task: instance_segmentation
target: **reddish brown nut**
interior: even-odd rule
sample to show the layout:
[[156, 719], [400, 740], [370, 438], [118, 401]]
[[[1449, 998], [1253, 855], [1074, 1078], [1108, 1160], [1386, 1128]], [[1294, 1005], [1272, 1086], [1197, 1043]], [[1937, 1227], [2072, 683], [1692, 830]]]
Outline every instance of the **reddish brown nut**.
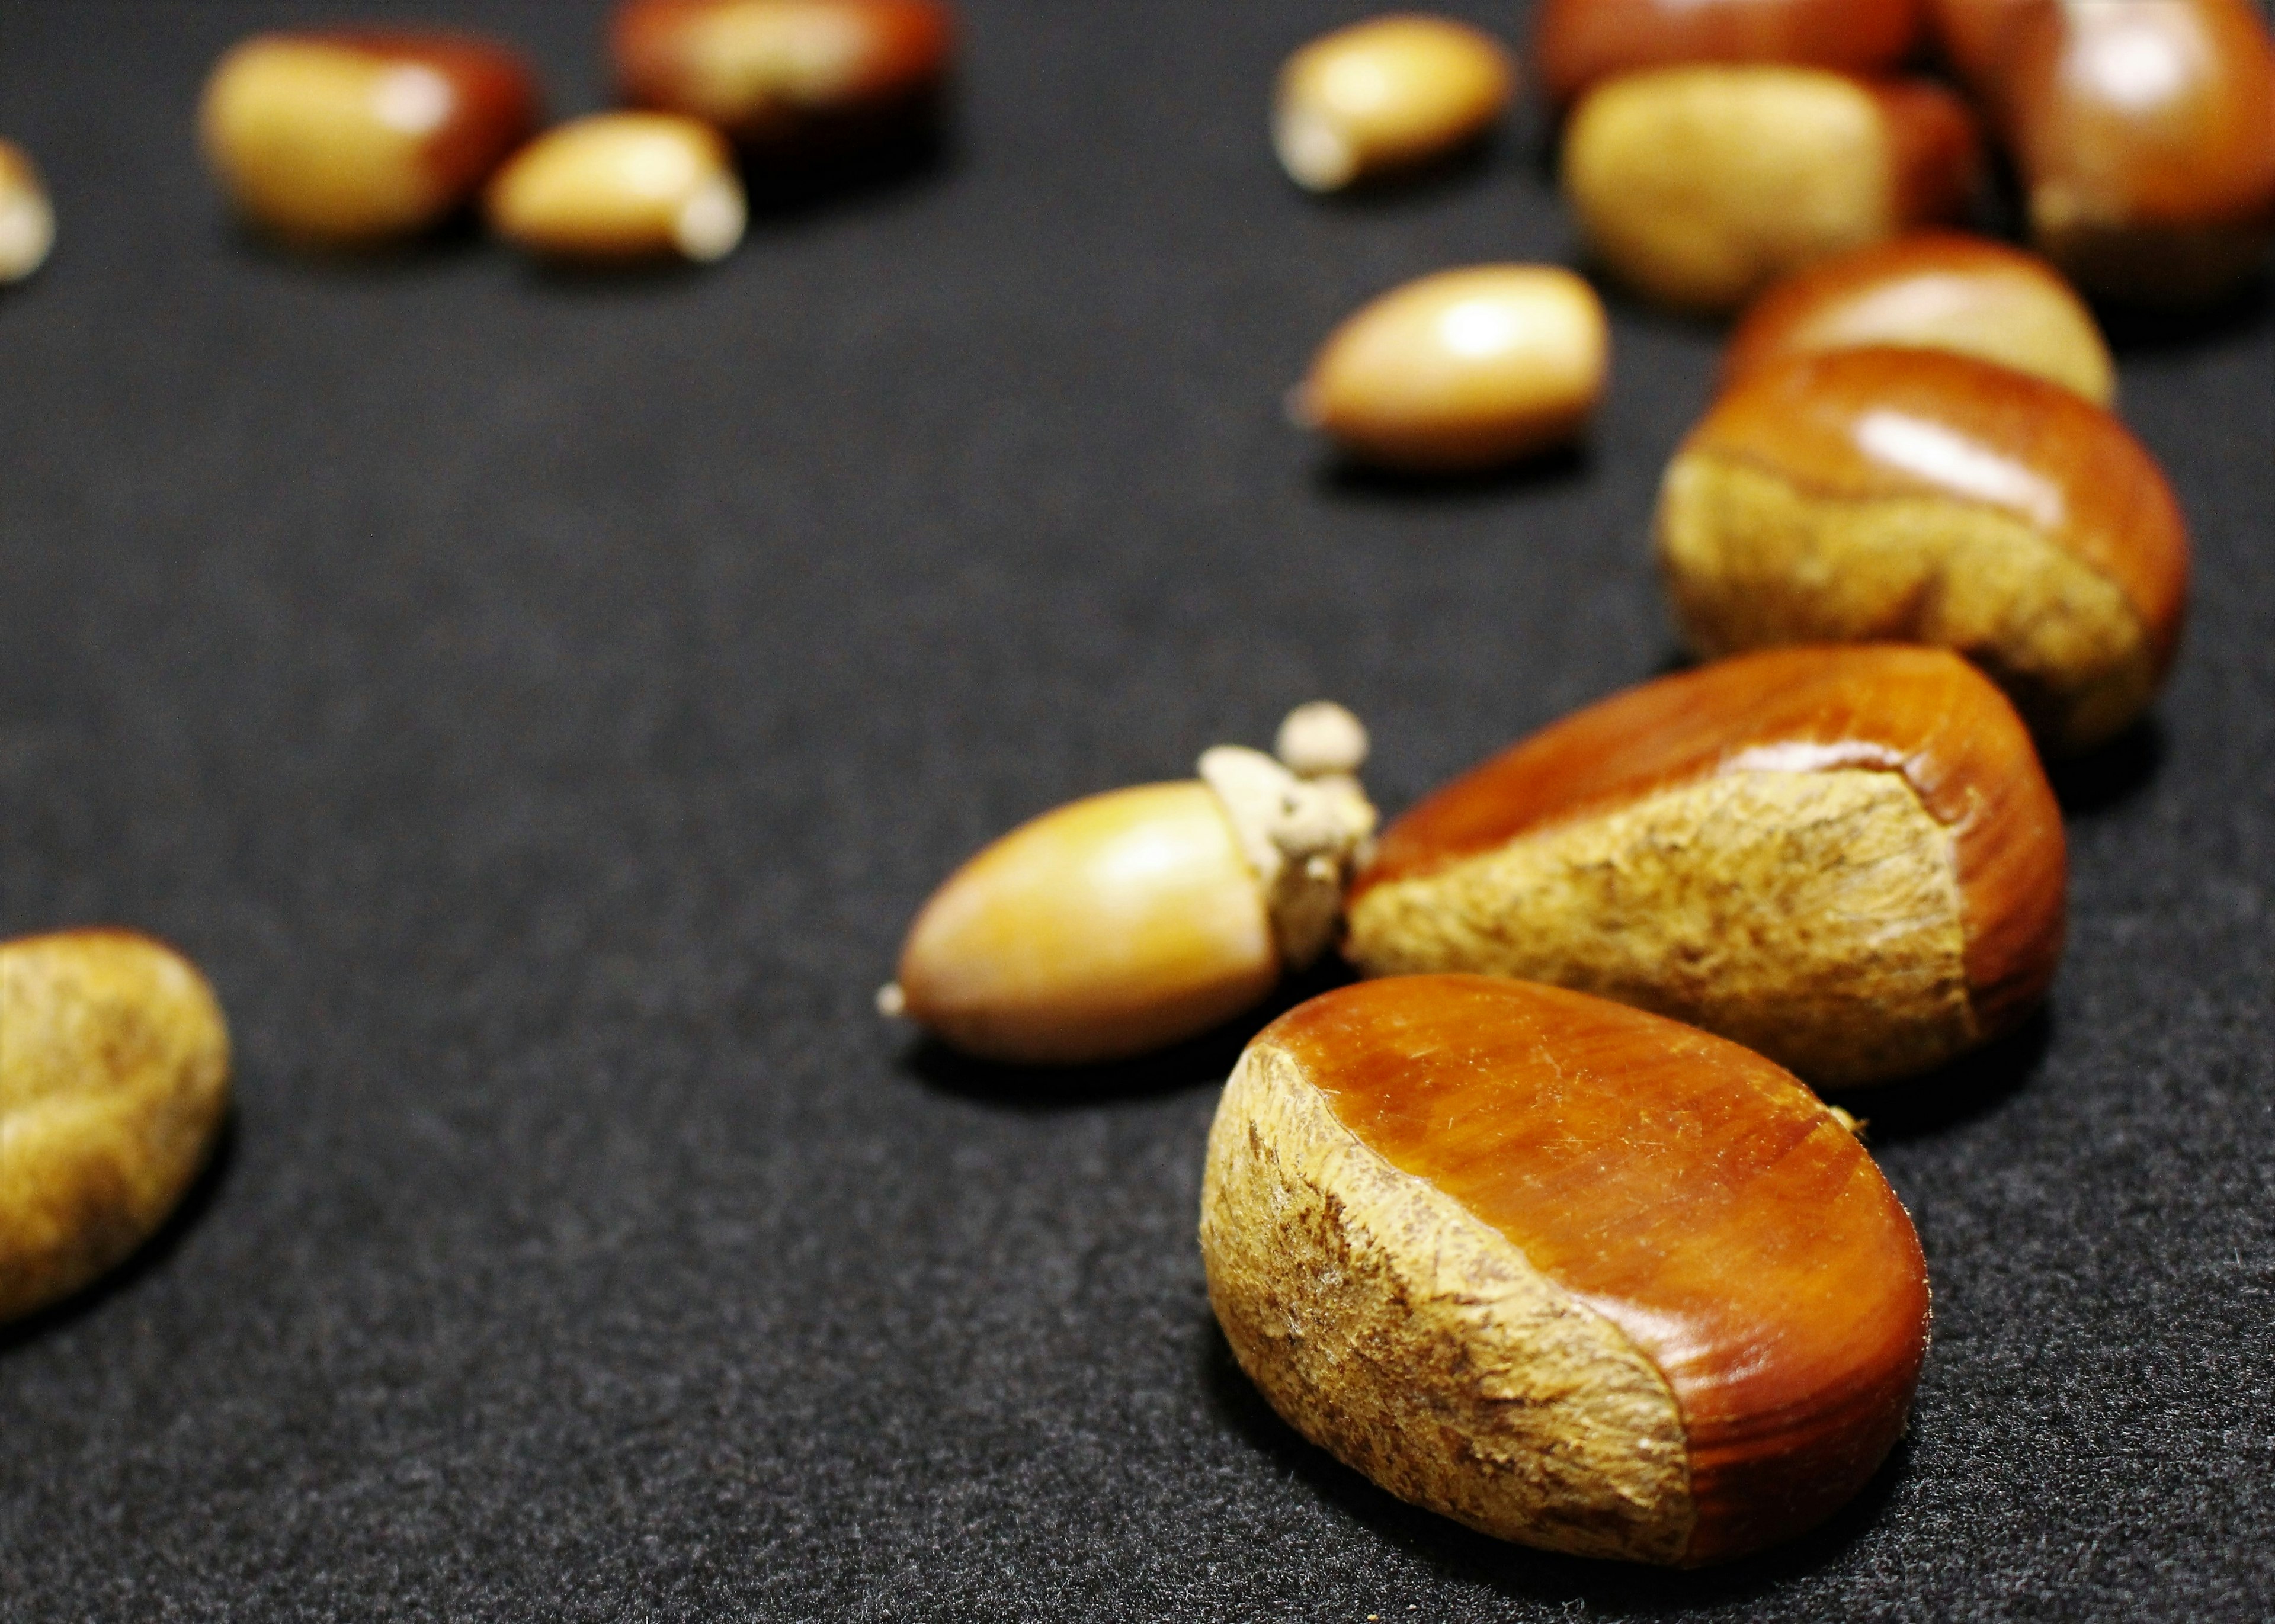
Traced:
[[1983, 238], [1937, 230], [1920, 231], [1825, 262], [1778, 283], [1750, 308], [1726, 351], [1722, 375], [1725, 386], [1776, 359], [1798, 354], [1879, 345], [1948, 351], [2007, 366], [2062, 385], [2097, 404], [2108, 405], [2115, 393], [2114, 363], [2090, 312], [2060, 276], [2037, 258]]
[[2051, 9], [2057, 0], [1928, 0], [1929, 28], [1943, 57], [1989, 109], [2000, 104], [2004, 82], [2019, 40], [2033, 12]]
[[2212, 299], [2235, 288], [2263, 263], [2275, 213], [2275, 58], [2264, 19], [2249, 0], [2072, 0], [2032, 11], [2021, 31], [2002, 95], [2037, 245], [2090, 292], [2120, 300], [2174, 306]]
[[1209, 1139], [1199, 1232], [1213, 1306], [1240, 1365], [1292, 1425], [1390, 1492], [1496, 1537], [1580, 1554], [1693, 1567], [1737, 1557], [1788, 1538], [1827, 1518], [1870, 1478], [1901, 1432], [1929, 1341], [1930, 1288], [1917, 1236], [1902, 1206], [1843, 1122], [1779, 1068], [1733, 1043], [1617, 1004], [1549, 987], [1466, 975], [1369, 982], [1322, 995], [1276, 1021], [1252, 1042], [1228, 1084]]
[[2171, 666], [2183, 623], [2189, 551], [2182, 514], [2155, 460], [2113, 417], [2065, 389], [2004, 367], [1931, 351], [1867, 349], [1773, 362], [1727, 390], [1682, 447], [1665, 477], [1657, 524], [1659, 557], [1678, 620], [1694, 647], [1711, 656], [1775, 644], [1901, 639], [1942, 645], [1969, 655], [2002, 685], [2050, 750], [2080, 750], [2109, 738], [2145, 711]]
[[261, 34], [242, 42], [223, 57], [208, 80], [200, 111], [200, 140], [208, 163], [244, 215], [286, 238], [329, 245], [368, 245], [424, 231], [462, 207], [535, 123], [538, 99], [533, 79], [515, 54], [501, 45], [460, 34], [340, 30]]
[[1592, 249], [1609, 268], [1644, 293], [1674, 306], [1716, 311], [1735, 307], [1780, 276], [1834, 255], [1957, 214], [1969, 195], [1980, 167], [1974, 120], [1954, 95], [1926, 83], [1863, 80], [1820, 70], [1775, 66], [1705, 66], [1644, 72], [1602, 83], [1579, 104], [1564, 135], [1562, 179]]
[[1908, 55], [1922, 28], [1921, 0], [1546, 0], [1536, 17], [1533, 49], [1550, 96], [1566, 102], [1599, 80], [1643, 69], [1703, 63], [1779, 63], [1868, 73], [1894, 68]]
[[953, 13], [938, 0], [628, 0], [614, 14], [610, 52], [622, 93], [630, 102], [704, 119], [752, 148], [800, 150], [850, 143], [901, 132], [930, 116], [949, 72], [954, 49]]
[[1739, 1041], [1825, 1084], [1866, 1084], [1930, 1068], [2014, 1026], [2040, 1000], [2053, 974], [2063, 937], [2065, 848], [2058, 809], [2026, 732], [2004, 697], [1963, 661], [1940, 650], [1873, 646], [1782, 650], [1644, 684], [1565, 719], [1436, 792], [1390, 826], [1350, 894], [1347, 954], [1370, 976], [1464, 970], [1557, 983], [1687, 1020]]

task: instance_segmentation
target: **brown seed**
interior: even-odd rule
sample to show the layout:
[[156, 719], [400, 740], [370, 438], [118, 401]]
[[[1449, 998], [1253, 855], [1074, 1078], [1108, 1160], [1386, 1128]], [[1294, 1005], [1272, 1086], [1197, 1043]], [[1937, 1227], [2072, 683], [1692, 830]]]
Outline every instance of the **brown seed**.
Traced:
[[2173, 661], [2184, 616], [2189, 548], [2181, 513], [2156, 462], [2113, 417], [2063, 389], [2002, 366], [1927, 350], [1864, 349], [1772, 362], [1729, 389], [1681, 448], [1664, 480], [1657, 524], [1659, 557], [1679, 622], [1695, 648], [1711, 655], [1775, 644], [1905, 638], [1962, 651], [2003, 685], [2050, 750], [2079, 751], [2112, 737], [2147, 708]]
[[151, 939], [125, 931], [82, 930], [0, 942], [0, 1322], [20, 1317], [75, 1293], [123, 1260], [154, 1234], [192, 1182], [215, 1143], [228, 1102], [230, 1062], [227, 1029], [209, 987], [189, 963]]
[[1898, 66], [1911, 51], [1922, 23], [1919, 0], [1546, 0], [1537, 13], [1533, 47], [1550, 96], [1564, 103], [1601, 79], [1648, 68], [1710, 63], [1773, 63], [1862, 72], [1885, 72]]
[[2065, 281], [2045, 261], [1988, 239], [1951, 230], [1923, 230], [1821, 263], [1775, 285], [1751, 306], [1725, 353], [1724, 385], [1775, 359], [1795, 354], [1879, 345], [1943, 350], [1998, 363], [2060, 384], [2097, 404], [2108, 405], [2115, 393], [2114, 364], [2091, 314]]
[[1308, 190], [1325, 193], [1440, 160], [1476, 142], [1502, 117], [1516, 94], [1515, 61], [1493, 36], [1449, 18], [1396, 13], [1361, 22], [1312, 41], [1289, 58], [1279, 76], [1274, 117], [1274, 148], [1289, 177]]
[[536, 121], [534, 82], [516, 56], [502, 46], [465, 35], [371, 31], [268, 34], [246, 40], [224, 55], [207, 82], [200, 111], [200, 140], [209, 166], [244, 215], [287, 239], [333, 246], [367, 245], [423, 232], [463, 206]]
[[676, 114], [621, 112], [588, 116], [548, 131], [516, 155], [493, 181], [485, 198], [489, 222], [498, 235], [543, 255], [602, 263], [677, 257], [704, 263], [723, 258], [740, 242], [747, 222], [747, 203], [724, 140], [709, 125]]
[[1687, 308], [1723, 311], [1742, 303], [1777, 278], [1833, 256], [1955, 215], [1974, 186], [1980, 155], [1973, 120], [1954, 95], [1922, 82], [1863, 80], [1809, 68], [1754, 66], [1675, 68], [1638, 73], [1603, 83], [1580, 103], [1565, 134], [1562, 179], [1595, 253], [1621, 278], [1653, 298]]
[[771, 150], [830, 147], [891, 134], [929, 117], [949, 69], [954, 46], [953, 14], [936, 0], [629, 0], [616, 11], [610, 34], [611, 55], [623, 95], [637, 105], [702, 118], [750, 147]]
[[1324, 432], [1357, 459], [1417, 471], [1478, 468], [1514, 460], [1570, 442], [1582, 432], [1602, 397], [1608, 364], [1608, 329], [1600, 301], [1587, 283], [1567, 270], [1546, 266], [1494, 265], [1438, 273], [1396, 288], [1363, 307], [1330, 335], [1292, 404], [1297, 419]]
[[1390, 1492], [1499, 1537], [1574, 1553], [1691, 1567], [1727, 1560], [1780, 1542], [1827, 1518], [1869, 1479], [1900, 1435], [1928, 1345], [1930, 1291], [1916, 1232], [1849, 1128], [1785, 1072], [1740, 1046], [1635, 1009], [1550, 987], [1469, 976], [1427, 976], [1365, 983], [1322, 995], [1274, 1023], [1249, 1046], [1223, 1094], [1208, 1144], [1199, 1235], [1212, 1303], [1240, 1365], [1292, 1425]]
[[1565, 719], [1447, 786], [1391, 824], [1350, 893], [1347, 953], [1370, 976], [1463, 970], [1557, 983], [1696, 1023], [1828, 1085], [1866, 1084], [1925, 1069], [2013, 1027], [2035, 1007], [2051, 979], [2062, 942], [2065, 853], [2059, 812], [2026, 732], [2006, 699], [1964, 661], [1939, 650], [1878, 646], [1780, 650], [1644, 684]]
[[38, 269], [52, 249], [56, 219], [39, 172], [28, 155], [14, 144], [0, 139], [0, 285], [23, 280]]

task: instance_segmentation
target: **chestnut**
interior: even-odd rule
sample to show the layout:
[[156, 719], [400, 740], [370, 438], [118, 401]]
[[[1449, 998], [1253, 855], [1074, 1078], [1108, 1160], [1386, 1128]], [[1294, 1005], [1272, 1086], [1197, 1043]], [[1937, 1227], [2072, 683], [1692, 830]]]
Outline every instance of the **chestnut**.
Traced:
[[1780, 63], [1862, 72], [1892, 70], [1907, 57], [1922, 31], [1921, 0], [1545, 0], [1536, 17], [1532, 49], [1547, 92], [1556, 102], [1568, 102], [1600, 79], [1642, 69], [1697, 63]]

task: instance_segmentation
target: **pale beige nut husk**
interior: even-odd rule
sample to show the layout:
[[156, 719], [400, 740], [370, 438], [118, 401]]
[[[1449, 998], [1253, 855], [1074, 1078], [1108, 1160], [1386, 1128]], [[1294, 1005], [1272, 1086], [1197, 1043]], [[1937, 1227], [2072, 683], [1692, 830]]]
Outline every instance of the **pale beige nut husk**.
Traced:
[[722, 258], [738, 245], [748, 221], [746, 199], [724, 140], [708, 125], [670, 113], [621, 112], [591, 116], [548, 131], [518, 153], [491, 183], [485, 202], [491, 224], [500, 236], [548, 257], [602, 262], [677, 257], [703, 263]]
[[1594, 253], [1624, 281], [1667, 304], [1707, 310], [1730, 309], [1786, 272], [1890, 236], [1900, 226], [1896, 162], [1881, 110], [1866, 89], [1840, 75], [1801, 68], [1715, 66], [1640, 72], [1603, 84], [1583, 101], [1566, 130], [1562, 180]]
[[799, 110], [832, 107], [857, 90], [872, 69], [872, 26], [843, 5], [785, 4], [769, 3], [717, 6], [684, 22], [685, 40], [676, 55], [684, 99], [676, 103], [724, 127], [756, 120], [768, 109]]
[[1424, 470], [1478, 468], [1514, 460], [1570, 442], [1581, 434], [1602, 398], [1608, 368], [1609, 329], [1601, 302], [1585, 280], [1559, 267], [1509, 264], [1471, 267], [1430, 275], [1394, 289], [1354, 313], [1324, 344], [1294, 402], [1298, 419], [1326, 433], [1353, 457], [1385, 465]]
[[231, 1056], [225, 1021], [209, 987], [192, 965], [160, 943], [125, 931], [81, 931], [0, 943], [0, 1322], [22, 1316], [71, 1295], [122, 1261], [155, 1233], [189, 1187], [215, 1141], [227, 1107]]
[[1822, 1085], [1857, 1085], [1918, 1072], [1966, 1050], [1979, 1036], [1969, 999], [1955, 836], [1924, 807], [1900, 774], [1862, 769], [1802, 770], [1735, 770], [1515, 839], [1498, 849], [1364, 891], [1350, 906], [1348, 954], [1372, 976], [1462, 970], [1554, 983], [1701, 1025], [1745, 1045]]
[[0, 140], [0, 284], [21, 281], [41, 268], [53, 247], [56, 228], [53, 208], [35, 165], [23, 149], [6, 140]]
[[1290, 1058], [1266, 1044], [1248, 1050], [1228, 1082], [1209, 1138], [1199, 1233], [1213, 1305], [1240, 1365], [1279, 1411], [1309, 1438], [1394, 1493], [1495, 1537], [1576, 1554], [1667, 1563], [1682, 1560], [1696, 1519], [1684, 1429], [1677, 1402], [1657, 1368], [1612, 1321], [1539, 1273], [1515, 1244], [1425, 1180], [1398, 1169], [1349, 1131]]
[[1516, 92], [1516, 72], [1508, 53], [1491, 36], [1452, 19], [1425, 15], [1391, 15], [1363, 22], [1318, 39], [1294, 54], [1281, 69], [1275, 101], [1273, 140], [1282, 167], [1297, 184], [1313, 192], [1334, 192], [1367, 178], [1429, 162], [1477, 141], [1503, 115]]

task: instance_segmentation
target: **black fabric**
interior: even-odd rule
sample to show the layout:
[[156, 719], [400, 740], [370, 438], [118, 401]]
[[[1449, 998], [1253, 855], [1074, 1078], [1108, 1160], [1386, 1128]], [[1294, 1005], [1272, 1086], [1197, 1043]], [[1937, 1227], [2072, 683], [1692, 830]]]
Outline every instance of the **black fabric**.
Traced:
[[[1263, 128], [1269, 78], [1284, 50], [1354, 7], [971, 1], [957, 136], [933, 162], [765, 215], [731, 262], [699, 274], [588, 278], [538, 273], [471, 233], [374, 265], [302, 262], [230, 230], [195, 162], [191, 117], [202, 70], [234, 36], [307, 7], [10, 3], [0, 12], [0, 125], [48, 166], [63, 233], [49, 268], [0, 300], [0, 934], [119, 920], [175, 940], [216, 980], [238, 1043], [238, 1106], [228, 1152], [177, 1225], [110, 1287], [0, 1338], [0, 1617], [57, 1619], [841, 1619], [2262, 1618], [2275, 1613], [2275, 320], [2265, 300], [2123, 342], [2124, 413], [2172, 472], [2199, 548], [2194, 623], [2156, 723], [2063, 776], [2074, 864], [2070, 947], [2048, 1020], [1976, 1062], [1863, 1107], [1931, 1261], [1937, 1329], [1909, 1441], [1862, 1501], [1799, 1546], [1720, 1572], [1668, 1575], [1530, 1554], [1402, 1507], [1292, 1437], [1233, 1369], [1206, 1308], [1193, 1233], [1203, 1134], [1239, 1032], [1102, 1077], [1017, 1080], [923, 1050], [870, 1008], [912, 910], [959, 858], [1017, 820], [1088, 790], [1183, 774], [1206, 744], [1266, 741], [1286, 706], [1331, 694], [1370, 721], [1388, 808], [1565, 710], [1667, 668], [1674, 652], [1644, 545], [1659, 469], [1707, 397], [1719, 334], [1615, 299], [1616, 381], [1589, 454], [1510, 479], [1423, 487], [1340, 475], [1281, 417], [1280, 397], [1331, 322], [1386, 284], [1448, 263], [1575, 254], [1531, 110], [1489, 160], [1416, 192], [1354, 204], [1306, 200], [1276, 173]], [[427, 11], [523, 42], [565, 111], [600, 102], [599, 4], [453, 0]]]

